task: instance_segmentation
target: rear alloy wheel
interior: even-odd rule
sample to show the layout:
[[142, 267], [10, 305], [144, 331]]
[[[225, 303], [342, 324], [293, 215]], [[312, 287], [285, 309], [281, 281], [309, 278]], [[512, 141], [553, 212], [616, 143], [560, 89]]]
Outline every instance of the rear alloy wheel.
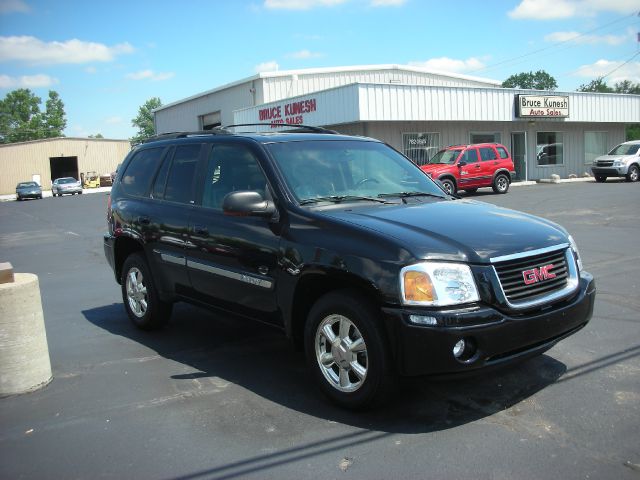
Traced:
[[626, 180], [629, 182], [634, 182], [638, 181], [640, 173], [638, 166], [634, 165], [633, 165], [629, 167], [628, 172], [626, 176]]
[[166, 324], [170, 317], [172, 309], [172, 304], [160, 300], [157, 293], [149, 268], [145, 259], [141, 254], [133, 253], [125, 260], [122, 270], [121, 284], [124, 306], [131, 321], [139, 328], [145, 330], [151, 330], [160, 328]]
[[456, 193], [456, 186], [452, 179], [447, 178], [441, 180], [441, 183], [446, 192], [450, 195], [455, 195]]
[[492, 187], [494, 192], [500, 194], [505, 194], [509, 190], [510, 182], [507, 176], [503, 174], [500, 174], [495, 177]]
[[384, 401], [392, 389], [395, 379], [391, 367], [390, 357], [378, 318], [380, 313], [356, 291], [345, 290], [327, 294], [317, 301], [310, 313], [305, 326], [305, 349], [308, 363], [321, 390], [332, 400], [343, 407], [353, 409], [362, 409]]
[[596, 175], [595, 177], [595, 181], [598, 183], [603, 183], [605, 182], [607, 177], [605, 176], [600, 175]]

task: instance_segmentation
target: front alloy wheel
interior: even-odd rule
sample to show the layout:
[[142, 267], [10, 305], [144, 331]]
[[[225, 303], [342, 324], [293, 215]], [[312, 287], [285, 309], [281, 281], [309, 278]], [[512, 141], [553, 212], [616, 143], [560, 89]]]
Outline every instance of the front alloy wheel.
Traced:
[[358, 328], [347, 318], [341, 315], [329, 315], [318, 326], [315, 342], [316, 359], [322, 373], [327, 381], [336, 389], [343, 392], [354, 392], [361, 387], [367, 376], [368, 360], [366, 344]]
[[635, 182], [638, 181], [640, 175], [639, 173], [639, 169], [637, 166], [633, 165], [631, 167], [630, 165], [628, 172], [626, 176], [627, 181], [631, 182]]

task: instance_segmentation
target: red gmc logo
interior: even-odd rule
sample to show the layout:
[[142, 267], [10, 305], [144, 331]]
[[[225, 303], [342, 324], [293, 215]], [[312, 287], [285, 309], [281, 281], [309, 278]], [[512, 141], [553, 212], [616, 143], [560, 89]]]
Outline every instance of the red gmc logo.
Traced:
[[550, 271], [550, 270], [554, 268], [554, 264], [550, 264], [536, 268], [530, 269], [522, 272], [525, 284], [528, 285], [534, 284], [546, 280], [556, 278], [556, 274]]

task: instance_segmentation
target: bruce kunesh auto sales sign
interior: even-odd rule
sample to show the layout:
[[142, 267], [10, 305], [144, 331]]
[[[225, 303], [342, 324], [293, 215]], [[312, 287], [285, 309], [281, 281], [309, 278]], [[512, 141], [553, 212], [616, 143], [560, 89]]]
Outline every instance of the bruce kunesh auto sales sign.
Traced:
[[544, 96], [518, 95], [516, 100], [517, 104], [517, 117], [552, 117], [556, 118], [569, 117], [569, 96]]

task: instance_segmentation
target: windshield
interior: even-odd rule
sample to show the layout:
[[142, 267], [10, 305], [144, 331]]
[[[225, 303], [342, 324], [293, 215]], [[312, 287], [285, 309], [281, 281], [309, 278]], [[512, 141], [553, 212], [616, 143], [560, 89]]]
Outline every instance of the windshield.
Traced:
[[456, 160], [461, 151], [462, 150], [441, 150], [430, 160], [429, 164], [453, 164]]
[[73, 178], [69, 177], [67, 178], [62, 178], [58, 180], [59, 185], [60, 184], [64, 184], [73, 183], [77, 182], [77, 180]]
[[640, 144], [620, 144], [609, 152], [609, 155], [633, 155], [637, 153], [640, 148]]
[[25, 188], [32, 187], [36, 187], [39, 185], [35, 182], [23, 182], [18, 184], [18, 188]]
[[370, 200], [396, 195], [401, 196], [419, 193], [444, 197], [444, 193], [415, 165], [393, 149], [381, 143], [366, 141], [320, 141], [283, 142], [267, 145], [289, 187], [301, 203], [312, 203], [313, 199], [332, 200], [349, 200], [353, 199]]

